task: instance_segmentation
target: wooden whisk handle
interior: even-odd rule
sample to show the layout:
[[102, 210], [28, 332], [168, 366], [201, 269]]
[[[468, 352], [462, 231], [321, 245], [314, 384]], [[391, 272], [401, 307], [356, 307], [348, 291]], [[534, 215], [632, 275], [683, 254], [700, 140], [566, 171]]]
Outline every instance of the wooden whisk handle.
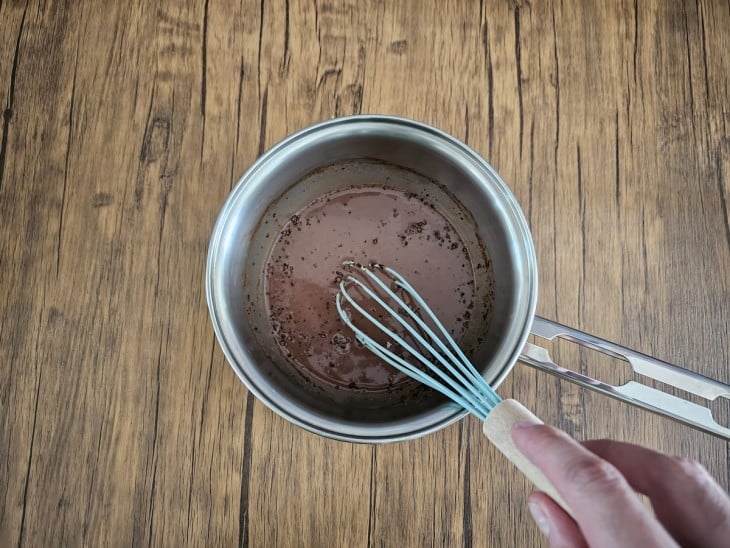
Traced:
[[519, 402], [512, 399], [502, 401], [489, 412], [483, 424], [483, 433], [527, 478], [531, 480], [538, 489], [546, 493], [571, 515], [572, 513], [565, 502], [543, 472], [524, 456], [515, 445], [511, 436], [511, 429], [514, 424], [521, 421], [527, 421], [536, 424], [544, 424], [541, 420]]

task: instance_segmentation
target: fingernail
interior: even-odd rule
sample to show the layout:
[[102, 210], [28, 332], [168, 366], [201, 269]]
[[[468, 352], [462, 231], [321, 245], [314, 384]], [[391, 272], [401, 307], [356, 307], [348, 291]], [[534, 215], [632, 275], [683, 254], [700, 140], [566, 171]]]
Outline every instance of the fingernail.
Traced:
[[528, 508], [531, 514], [539, 529], [545, 537], [549, 537], [550, 528], [550, 524], [548, 519], [546, 515], [541, 508], [538, 503], [532, 502], [528, 502]]
[[513, 430], [518, 429], [533, 427], [541, 423], [537, 422], [536, 422], [528, 420], [522, 420], [513, 424], [512, 427]]

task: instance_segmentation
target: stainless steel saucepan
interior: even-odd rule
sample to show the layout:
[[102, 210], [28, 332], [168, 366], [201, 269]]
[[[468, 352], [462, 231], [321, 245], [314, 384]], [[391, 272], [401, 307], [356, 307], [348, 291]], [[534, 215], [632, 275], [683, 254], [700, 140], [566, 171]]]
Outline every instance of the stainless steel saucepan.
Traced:
[[[474, 325], [481, 342], [472, 350], [472, 359], [488, 382], [496, 388], [518, 361], [618, 399], [730, 440], [730, 430], [714, 420], [710, 408], [632, 380], [618, 387], [603, 383], [554, 363], [545, 348], [526, 342], [530, 334], [546, 339], [563, 338], [629, 363], [635, 373], [704, 398], [706, 403], [719, 397], [730, 398], [730, 386], [535, 315], [538, 281], [535, 253], [527, 222], [514, 196], [493, 168], [464, 143], [432, 127], [406, 119], [382, 116], [355, 116], [323, 122], [292, 135], [261, 156], [241, 178], [221, 210], [210, 241], [206, 277], [207, 300], [216, 336], [231, 366], [250, 391], [275, 412], [310, 431], [336, 439], [361, 442], [385, 442], [417, 437], [447, 426], [465, 415], [465, 411], [435, 395], [401, 402], [381, 396], [344, 395], [333, 398], [300, 381], [276, 347], [266, 315], [263, 286], [264, 263], [273, 240], [264, 235], [280, 230], [289, 217], [316, 197], [337, 188], [354, 184], [350, 177], [326, 176], [327, 168], [344, 163], [377, 161], [426, 176], [434, 182], [431, 192], [438, 197], [439, 208], [470, 245], [484, 245], [494, 266], [494, 301], [492, 317], [487, 326]], [[424, 191], [407, 186], [415, 184], [406, 177], [401, 182], [392, 179], [389, 184], [410, 191]], [[305, 177], [319, 169], [325, 174], [314, 183]]]

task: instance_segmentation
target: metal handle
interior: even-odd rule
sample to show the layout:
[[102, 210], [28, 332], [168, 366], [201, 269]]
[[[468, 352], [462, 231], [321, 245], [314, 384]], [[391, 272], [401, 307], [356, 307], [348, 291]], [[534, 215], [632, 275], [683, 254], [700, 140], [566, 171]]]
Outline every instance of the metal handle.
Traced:
[[[714, 419], [710, 408], [667, 393], [633, 380], [619, 386], [610, 385], [556, 364], [551, 359], [547, 349], [527, 342], [519, 359], [529, 365], [593, 390], [681, 422], [711, 434], [730, 440], [730, 429], [721, 425]], [[602, 339], [536, 316], [531, 329], [532, 334], [547, 340], [561, 338], [628, 362], [635, 373], [649, 377], [661, 382], [694, 394], [711, 401], [719, 397], [730, 398], [730, 386]]]

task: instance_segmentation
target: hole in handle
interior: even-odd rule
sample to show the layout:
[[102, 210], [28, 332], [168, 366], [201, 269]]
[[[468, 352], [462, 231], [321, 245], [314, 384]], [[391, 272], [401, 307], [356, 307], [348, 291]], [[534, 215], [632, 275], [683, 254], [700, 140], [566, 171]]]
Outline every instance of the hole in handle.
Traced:
[[628, 362], [580, 345], [567, 339], [557, 338], [550, 341], [536, 337], [535, 343], [547, 349], [553, 362], [561, 366], [581, 373], [601, 382], [615, 386], [621, 386], [636, 377], [631, 366]]
[[722, 426], [726, 428], [730, 428], [730, 398], [723, 396], [719, 396], [710, 402], [709, 406], [711, 410], [714, 420]]

